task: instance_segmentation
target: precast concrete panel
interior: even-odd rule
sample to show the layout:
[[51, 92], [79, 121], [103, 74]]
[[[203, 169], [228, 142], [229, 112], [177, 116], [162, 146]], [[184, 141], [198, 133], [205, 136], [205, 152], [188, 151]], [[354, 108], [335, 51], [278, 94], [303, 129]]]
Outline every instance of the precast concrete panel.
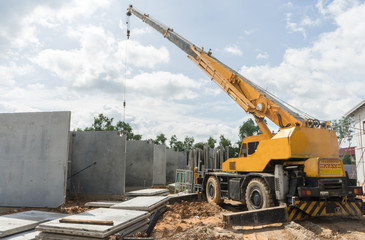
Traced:
[[145, 141], [127, 141], [126, 169], [126, 187], [152, 187], [153, 183], [153, 170], [154, 144], [150, 144]]
[[42, 112], [40, 113], [8, 113], [0, 114], [0, 206], [19, 207], [47, 207], [54, 208], [59, 206], [64, 203], [66, 192], [67, 161], [68, 159], [70, 118], [71, 112]]
[[164, 145], [154, 145], [153, 162], [153, 185], [166, 185], [166, 146]]
[[187, 159], [186, 152], [177, 152], [172, 149], [167, 149], [166, 152], [166, 179], [167, 183], [171, 183], [175, 182], [176, 174], [176, 169], [187, 169], [187, 162], [186, 164]]
[[104, 196], [120, 195], [125, 193], [125, 146], [126, 140], [125, 136], [120, 136], [117, 131], [87, 131], [83, 132], [72, 132], [72, 137], [71, 171], [69, 189], [72, 194], [81, 194], [91, 198], [106, 195]]

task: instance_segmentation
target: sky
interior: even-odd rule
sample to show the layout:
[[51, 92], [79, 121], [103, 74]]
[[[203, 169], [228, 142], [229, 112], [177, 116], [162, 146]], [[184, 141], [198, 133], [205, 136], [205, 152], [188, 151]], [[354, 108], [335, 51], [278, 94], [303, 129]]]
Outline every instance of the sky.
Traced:
[[[195, 137], [195, 142], [205, 141], [211, 136], [216, 139], [222, 134], [233, 142], [238, 141], [239, 126], [250, 117], [194, 64], [183, 52], [135, 16], [130, 17], [131, 38], [126, 40], [126, 10], [130, 3], [139, 10], [148, 14], [198, 46], [212, 50], [214, 56], [255, 83], [297, 108], [321, 120], [336, 120], [365, 98], [365, 2], [353, 0], [264, 1], [236, 0], [225, 1], [211, 0], [192, 1], [166, 0], [88, 0], [53, 0], [15, 0], [0, 2], [0, 113], [55, 111], [71, 111], [71, 130], [90, 126], [99, 113], [114, 118], [114, 122], [124, 120], [132, 126], [135, 134], [142, 134], [143, 139], [149, 139], [163, 133], [169, 138], [175, 133], [180, 141], [187, 136]], [[277, 126], [269, 125], [274, 130], [278, 130]], [[126, 109], [122, 107], [126, 99]]]

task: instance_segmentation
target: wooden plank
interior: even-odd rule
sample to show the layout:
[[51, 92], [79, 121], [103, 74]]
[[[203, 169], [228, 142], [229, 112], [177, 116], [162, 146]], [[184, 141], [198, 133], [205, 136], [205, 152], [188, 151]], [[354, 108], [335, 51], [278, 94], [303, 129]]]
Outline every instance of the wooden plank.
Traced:
[[93, 220], [79, 219], [75, 219], [63, 218], [58, 221], [61, 223], [65, 223], [82, 224], [89, 224], [100, 225], [104, 225], [113, 226], [114, 222], [113, 221], [105, 220]]

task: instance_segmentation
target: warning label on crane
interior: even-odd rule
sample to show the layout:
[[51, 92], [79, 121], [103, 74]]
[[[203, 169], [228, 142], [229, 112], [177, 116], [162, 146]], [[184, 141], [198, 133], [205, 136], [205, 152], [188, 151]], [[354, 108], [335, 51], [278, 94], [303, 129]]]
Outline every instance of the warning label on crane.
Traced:
[[340, 159], [336, 159], [328, 160], [321, 159], [319, 163], [319, 166], [320, 176], [341, 176], [343, 175], [343, 171], [341, 161]]

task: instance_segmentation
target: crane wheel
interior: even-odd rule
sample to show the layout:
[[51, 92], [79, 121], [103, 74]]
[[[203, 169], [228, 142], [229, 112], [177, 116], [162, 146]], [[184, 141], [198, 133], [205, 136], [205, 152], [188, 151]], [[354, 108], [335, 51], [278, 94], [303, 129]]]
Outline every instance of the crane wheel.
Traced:
[[220, 204], [224, 201], [221, 198], [221, 192], [219, 186], [218, 181], [215, 176], [210, 176], [206, 184], [206, 197], [208, 202], [211, 203]]
[[251, 180], [247, 186], [246, 191], [245, 198], [248, 210], [254, 210], [266, 208], [274, 206], [273, 200], [268, 186], [264, 180], [260, 178], [255, 178]]

